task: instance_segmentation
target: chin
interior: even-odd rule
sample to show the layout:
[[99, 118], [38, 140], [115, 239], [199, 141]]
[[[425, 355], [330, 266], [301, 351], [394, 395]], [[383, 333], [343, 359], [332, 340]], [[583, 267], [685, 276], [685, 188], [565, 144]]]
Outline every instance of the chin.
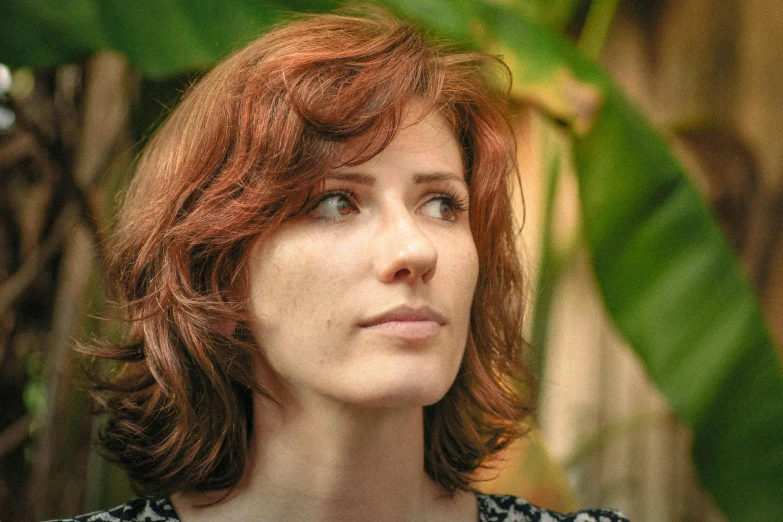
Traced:
[[388, 408], [422, 408], [433, 404], [442, 399], [446, 392], [439, 393], [419, 393], [415, 392], [403, 393], [391, 393], [386, 395], [369, 398], [359, 403], [371, 407]]
[[443, 398], [453, 383], [453, 378], [427, 376], [425, 371], [412, 375], [407, 375], [404, 379], [382, 382], [375, 382], [371, 387], [356, 391], [347, 402], [373, 407], [402, 408], [430, 406]]

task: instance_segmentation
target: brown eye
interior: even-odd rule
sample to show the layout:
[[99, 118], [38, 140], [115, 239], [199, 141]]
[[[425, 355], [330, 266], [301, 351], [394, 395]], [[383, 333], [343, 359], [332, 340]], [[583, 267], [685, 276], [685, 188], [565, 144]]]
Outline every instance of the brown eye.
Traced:
[[345, 194], [338, 193], [336, 194], [328, 194], [324, 196], [312, 212], [317, 217], [327, 219], [336, 219], [347, 216], [355, 211], [353, 203], [349, 196]]
[[450, 220], [454, 219], [454, 210], [453, 206], [450, 202], [446, 200], [442, 200], [440, 208], [442, 217], [444, 219]]
[[337, 199], [336, 206], [337, 210], [340, 215], [348, 215], [351, 211], [351, 206], [350, 202], [347, 197], [341, 196]]
[[443, 197], [436, 197], [424, 204], [421, 211], [425, 215], [446, 221], [455, 221], [456, 219], [455, 205], [451, 198]]

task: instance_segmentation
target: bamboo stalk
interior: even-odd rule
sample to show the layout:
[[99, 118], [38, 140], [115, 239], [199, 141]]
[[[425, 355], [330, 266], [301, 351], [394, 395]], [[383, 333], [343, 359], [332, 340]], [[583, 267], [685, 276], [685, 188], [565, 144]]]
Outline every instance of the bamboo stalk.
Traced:
[[[47, 404], [40, 414], [39, 423], [41, 427], [33, 473], [33, 497], [37, 499], [37, 519], [47, 519], [82, 510], [89, 453], [91, 425], [86, 411], [82, 393], [76, 390], [72, 381], [72, 341], [85, 321], [86, 300], [95, 263], [96, 243], [94, 230], [97, 219], [91, 208], [88, 214], [93, 226], [85, 226], [90, 220], [73, 228], [65, 245], [59, 273], [45, 373], [49, 387]], [[100, 192], [103, 171], [110, 165], [127, 130], [130, 101], [129, 83], [130, 71], [126, 61], [119, 54], [108, 52], [95, 55], [88, 64], [81, 129], [72, 171], [62, 173], [74, 186], [70, 196], [77, 198]], [[71, 200], [81, 208], [85, 208], [84, 201]], [[65, 94], [60, 99], [67, 100], [73, 98]]]

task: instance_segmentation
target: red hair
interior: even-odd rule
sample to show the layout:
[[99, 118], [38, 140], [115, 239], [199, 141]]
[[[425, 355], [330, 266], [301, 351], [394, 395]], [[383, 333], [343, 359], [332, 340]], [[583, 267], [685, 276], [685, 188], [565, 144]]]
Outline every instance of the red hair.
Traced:
[[[264, 393], [264, 382], [254, 382], [253, 366], [258, 351], [248, 331], [243, 303], [232, 302], [230, 288], [239, 275], [253, 239], [303, 210], [312, 189], [337, 162], [349, 139], [361, 137], [366, 145], [348, 164], [360, 164], [384, 149], [399, 129], [404, 109], [414, 98], [447, 119], [463, 148], [471, 202], [470, 224], [479, 255], [479, 275], [471, 312], [469, 340], [458, 378], [442, 400], [425, 408], [425, 470], [449, 493], [470, 489], [469, 474], [519, 434], [519, 422], [531, 409], [529, 374], [524, 363], [522, 273], [515, 245], [509, 178], [515, 167], [515, 144], [503, 96], [493, 84], [493, 69], [508, 73], [498, 59], [477, 53], [461, 52], [428, 41], [415, 28], [381, 11], [354, 15], [314, 15], [277, 28], [225, 60], [189, 90], [143, 152], [123, 207], [110, 251], [109, 275], [128, 313], [130, 328], [127, 343], [91, 350], [94, 355], [123, 362], [119, 373], [98, 386], [109, 417], [101, 440], [142, 491], [157, 495], [233, 488], [243, 473], [252, 436], [252, 393]], [[240, 324], [234, 332], [225, 331], [231, 324]]]

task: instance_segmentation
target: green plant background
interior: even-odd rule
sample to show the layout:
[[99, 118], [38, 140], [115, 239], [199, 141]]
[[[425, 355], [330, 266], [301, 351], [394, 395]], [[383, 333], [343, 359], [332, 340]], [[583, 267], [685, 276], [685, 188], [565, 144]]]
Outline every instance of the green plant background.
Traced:
[[[730, 520], [743, 521], [783, 519], [783, 371], [754, 293], [712, 216], [670, 150], [669, 145], [595, 63], [617, 2], [593, 1], [577, 44], [566, 35], [566, 26], [582, 3], [573, 0], [502, 2], [455, 0], [387, 0], [384, 4], [438, 34], [445, 35], [471, 47], [501, 49], [515, 72], [513, 94], [551, 119], [568, 137], [578, 179], [585, 241], [603, 301], [615, 325], [641, 359], [650, 377], [694, 435], [693, 458], [701, 481]], [[84, 0], [5, 0], [0, 21], [0, 61], [12, 67], [50, 68], [81, 59], [107, 48], [120, 51], [141, 74], [167, 92], [183, 88], [182, 81], [165, 82], [186, 73], [196, 74], [293, 11], [319, 12], [333, 9], [339, 3], [324, 0], [270, 1], [230, 0], [219, 2]], [[543, 363], [545, 358], [547, 291], [552, 281], [540, 285], [533, 337]], [[39, 380], [32, 379], [27, 393], [32, 410], [36, 400], [46, 400]], [[148, 124], [161, 109], [156, 105], [140, 110], [138, 120]], [[105, 480], [93, 490], [91, 502], [111, 501], [111, 492], [99, 491]], [[574, 85], [589, 95], [587, 106], [568, 95]], [[93, 477], [115, 472], [105, 464], [94, 464]], [[543, 265], [553, 264], [548, 245], [544, 245]], [[551, 241], [551, 233], [544, 232], [544, 242]]]

